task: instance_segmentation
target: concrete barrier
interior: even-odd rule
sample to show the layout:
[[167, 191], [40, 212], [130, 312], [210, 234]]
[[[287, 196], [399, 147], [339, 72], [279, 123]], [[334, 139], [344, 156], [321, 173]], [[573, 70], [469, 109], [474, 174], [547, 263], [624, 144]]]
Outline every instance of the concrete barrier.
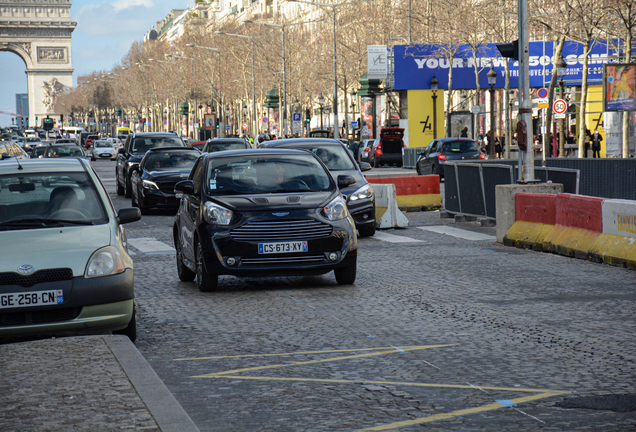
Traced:
[[396, 195], [396, 186], [393, 184], [374, 184], [373, 187], [375, 196], [376, 208], [376, 228], [380, 229], [397, 228], [403, 228], [408, 226], [408, 220], [404, 214], [399, 210]]
[[427, 175], [423, 176], [377, 177], [367, 177], [367, 182], [375, 184], [394, 184], [396, 188], [397, 202], [399, 209], [405, 211], [434, 210], [442, 207], [442, 199], [440, 191], [440, 179], [438, 175]]
[[553, 230], [556, 222], [556, 194], [517, 193], [515, 196], [515, 221], [506, 234], [503, 241], [504, 245], [519, 247], [541, 251], [544, 250], [544, 240], [549, 233]]
[[621, 265], [631, 269], [636, 269], [636, 201], [620, 200], [608, 200], [603, 200], [602, 207], [602, 221], [603, 231], [591, 249], [590, 253], [596, 261], [614, 265]]

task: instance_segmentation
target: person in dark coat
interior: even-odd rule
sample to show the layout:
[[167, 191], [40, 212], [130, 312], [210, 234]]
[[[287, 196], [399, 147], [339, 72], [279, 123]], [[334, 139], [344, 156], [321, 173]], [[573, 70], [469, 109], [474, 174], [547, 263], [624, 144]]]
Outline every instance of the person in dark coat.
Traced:
[[592, 144], [593, 158], [600, 158], [601, 140], [602, 142], [603, 138], [600, 134], [596, 128], [593, 133], [591, 138]]

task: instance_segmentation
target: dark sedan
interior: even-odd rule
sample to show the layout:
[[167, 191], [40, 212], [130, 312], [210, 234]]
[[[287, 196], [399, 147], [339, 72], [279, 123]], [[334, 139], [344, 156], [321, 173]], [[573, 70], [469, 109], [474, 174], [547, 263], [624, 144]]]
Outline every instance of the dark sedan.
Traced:
[[197, 149], [180, 147], [159, 147], [148, 150], [137, 168], [131, 175], [132, 191], [131, 204], [138, 207], [145, 214], [149, 208], [168, 209], [176, 209], [179, 205], [179, 200], [175, 197], [174, 186], [178, 182], [188, 178], [194, 164], [201, 153]]
[[285, 139], [265, 142], [261, 144], [261, 148], [287, 148], [302, 149], [316, 154], [323, 162], [335, 177], [344, 174], [353, 176], [357, 182], [340, 190], [343, 196], [361, 237], [373, 236], [376, 230], [375, 211], [375, 198], [373, 189], [364, 177], [361, 171], [371, 170], [370, 164], [361, 161], [360, 168], [349, 151], [338, 140], [323, 138], [303, 138], [299, 139]]
[[226, 151], [205, 154], [197, 160], [189, 179], [176, 185], [174, 190], [183, 194], [173, 229], [179, 279], [183, 281], [195, 280], [201, 292], [215, 290], [218, 286], [218, 276], [224, 274], [255, 277], [270, 276], [299, 276], [324, 274], [333, 270], [338, 284], [350, 284], [355, 281], [357, 265], [357, 240], [354, 222], [339, 191], [356, 182], [351, 175], [339, 175], [336, 180], [315, 155], [305, 151], [285, 149], [263, 149], [259, 150]]
[[455, 160], [466, 160], [485, 159], [484, 154], [480, 152], [478, 143], [470, 139], [460, 138], [441, 138], [432, 141], [419, 156], [416, 165], [416, 170], [418, 175], [433, 174], [439, 174], [441, 179], [444, 177], [444, 165], [446, 161]]
[[222, 138], [218, 139], [212, 139], [208, 140], [202, 150], [202, 152], [206, 153], [210, 153], [219, 151], [232, 150], [249, 149], [251, 147], [248, 141], [244, 139], [240, 138]]

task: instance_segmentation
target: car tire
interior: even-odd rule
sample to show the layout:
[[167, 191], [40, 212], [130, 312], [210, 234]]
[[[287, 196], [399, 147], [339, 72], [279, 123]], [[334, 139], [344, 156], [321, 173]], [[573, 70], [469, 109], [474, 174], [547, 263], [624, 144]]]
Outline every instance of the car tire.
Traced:
[[180, 280], [185, 282], [189, 282], [193, 281], [196, 277], [196, 273], [190, 270], [183, 262], [183, 256], [180, 244], [177, 239], [175, 242], [177, 269], [178, 276]]
[[376, 227], [374, 223], [372, 226], [363, 228], [358, 228], [359, 233], [360, 237], [369, 237], [374, 236], [376, 229]]
[[131, 198], [132, 196], [132, 186], [130, 180], [131, 179], [125, 179], [125, 181], [124, 194], [125, 198]]
[[416, 171], [418, 175], [423, 175], [423, 173], [422, 172], [419, 164], [416, 164]]
[[433, 163], [431, 166], [431, 174], [433, 175], [438, 174], [437, 171], [437, 169], [435, 165]]
[[346, 285], [353, 284], [356, 278], [357, 267], [355, 264], [354, 266], [344, 267], [334, 269], [334, 273], [338, 284], [342, 285]]
[[205, 268], [203, 260], [203, 249], [200, 240], [197, 240], [196, 257], [196, 280], [197, 286], [201, 292], [206, 292], [215, 291], [218, 286], [218, 275], [208, 273]]
[[376, 158], [374, 158], [373, 161], [373, 166], [374, 168], [378, 168], [379, 166], [379, 164]]
[[113, 334], [118, 334], [126, 336], [132, 341], [130, 342], [135, 342], [137, 336], [136, 313], [136, 306], [133, 306], [133, 312], [131, 320], [128, 325], [124, 329], [118, 330], [113, 332]]

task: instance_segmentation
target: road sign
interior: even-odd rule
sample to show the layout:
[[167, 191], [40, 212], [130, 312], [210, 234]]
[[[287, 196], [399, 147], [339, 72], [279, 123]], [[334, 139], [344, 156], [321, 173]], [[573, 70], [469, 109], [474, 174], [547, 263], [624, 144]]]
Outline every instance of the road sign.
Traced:
[[231, 125], [227, 124], [229, 125], [226, 125], [226, 129], [227, 131], [231, 130]]
[[267, 122], [268, 124], [268, 119], [267, 117], [263, 117], [262, 120], [262, 122], [266, 124]]
[[554, 118], [557, 119], [564, 119], [566, 116], [566, 114], [564, 113], [555, 113]]
[[567, 108], [567, 102], [562, 99], [558, 99], [554, 101], [553, 107], [553, 111], [557, 114], [562, 114], [566, 112]]
[[549, 104], [547, 100], [543, 100], [539, 102], [537, 106], [538, 109], [547, 108], [549, 108]]
[[349, 124], [351, 125], [351, 129], [357, 129], [359, 125], [357, 121], [353, 121]]
[[242, 128], [243, 130], [247, 130], [248, 128], [248, 123], [244, 123], [246, 122], [242, 123]]
[[297, 121], [300, 122], [301, 120], [301, 113], [292, 113], [292, 119], [295, 123]]
[[471, 112], [474, 114], [476, 114], [480, 113], [480, 106], [478, 105], [473, 105], [471, 108]]
[[546, 99], [548, 96], [548, 92], [546, 88], [540, 88], [537, 92], [537, 97], [539, 97], [541, 99]]

